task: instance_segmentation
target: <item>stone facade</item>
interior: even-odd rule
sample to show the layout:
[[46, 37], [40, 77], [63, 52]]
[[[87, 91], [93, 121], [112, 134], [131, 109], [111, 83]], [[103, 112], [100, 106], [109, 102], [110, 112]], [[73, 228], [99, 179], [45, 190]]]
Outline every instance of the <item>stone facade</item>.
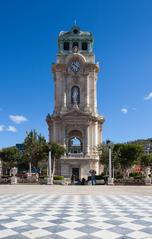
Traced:
[[95, 57], [93, 53], [93, 35], [89, 32], [81, 32], [78, 26], [73, 26], [69, 32], [60, 32], [58, 40], [58, 51], [56, 63], [52, 65], [52, 70], [54, 78], [55, 93], [54, 96], [54, 111], [52, 115], [48, 114], [47, 121], [49, 132], [49, 142], [56, 142], [64, 146], [66, 150], [65, 154], [56, 164], [56, 174], [70, 178], [73, 173], [78, 178], [87, 178], [91, 169], [93, 169], [99, 174], [102, 170], [99, 163], [99, 158], [96, 152], [95, 148], [102, 140], [102, 125], [105, 119], [97, 113], [96, 85], [97, 77], [99, 69], [99, 65], [95, 63]]

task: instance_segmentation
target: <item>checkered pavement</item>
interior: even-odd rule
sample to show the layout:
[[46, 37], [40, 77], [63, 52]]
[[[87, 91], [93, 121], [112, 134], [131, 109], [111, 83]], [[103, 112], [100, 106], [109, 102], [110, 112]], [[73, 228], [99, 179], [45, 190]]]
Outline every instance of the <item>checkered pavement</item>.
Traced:
[[0, 195], [0, 238], [15, 239], [34, 239], [38, 238], [45, 239], [119, 239], [135, 239], [152, 238], [152, 197], [148, 196], [116, 196], [108, 195], [110, 196], [80, 195], [50, 195], [36, 195], [26, 194], [10, 195]]

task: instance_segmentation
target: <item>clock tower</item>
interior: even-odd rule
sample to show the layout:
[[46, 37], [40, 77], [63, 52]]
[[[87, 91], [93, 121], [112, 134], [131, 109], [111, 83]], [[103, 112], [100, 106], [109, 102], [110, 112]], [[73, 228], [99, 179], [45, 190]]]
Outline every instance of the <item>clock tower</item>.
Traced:
[[64, 146], [66, 150], [65, 155], [60, 158], [56, 163], [56, 169], [55, 174], [69, 178], [74, 174], [76, 179], [80, 179], [84, 178], [87, 179], [90, 170], [95, 170], [97, 174], [101, 173], [102, 167], [100, 164], [98, 155], [95, 149], [98, 144], [102, 142], [102, 125], [105, 119], [97, 113], [97, 102], [96, 87], [99, 65], [95, 63], [95, 57], [93, 51], [93, 36], [91, 32], [82, 32], [78, 26], [73, 26], [69, 32], [60, 32], [58, 39], [58, 50], [56, 63], [52, 65], [52, 69], [54, 80], [54, 111], [52, 115], [48, 114], [47, 121], [49, 132], [49, 142], [55, 142]]

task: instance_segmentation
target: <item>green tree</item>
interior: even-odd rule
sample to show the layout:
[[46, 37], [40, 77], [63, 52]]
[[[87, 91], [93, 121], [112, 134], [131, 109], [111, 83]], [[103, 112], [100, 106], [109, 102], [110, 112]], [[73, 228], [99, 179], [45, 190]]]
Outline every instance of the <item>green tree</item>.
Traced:
[[135, 144], [116, 144], [113, 151], [118, 152], [118, 156], [117, 161], [119, 164], [121, 168], [124, 173], [134, 164], [139, 162], [141, 157], [143, 154], [143, 147], [141, 145]]
[[120, 174], [121, 168], [120, 161], [121, 153], [120, 149], [119, 144], [115, 144], [113, 147], [112, 154], [112, 159], [114, 166], [116, 172], [117, 170]]
[[35, 167], [38, 167], [38, 162], [44, 160], [46, 160], [48, 156], [48, 145], [45, 139], [42, 135], [37, 133], [36, 130], [31, 130], [27, 135], [24, 141], [24, 148], [23, 155], [24, 159], [29, 163], [30, 172], [31, 170], [31, 165]]
[[[98, 155], [99, 155], [100, 163], [102, 163], [104, 166], [104, 171], [107, 175], [108, 171], [109, 159], [109, 151], [108, 146], [107, 144], [103, 142], [104, 143], [99, 144], [96, 149], [97, 149]], [[115, 170], [120, 169], [119, 156], [120, 158], [120, 149], [117, 145], [113, 144], [111, 144], [112, 156], [112, 163], [115, 169]]]
[[96, 148], [96, 150], [99, 156], [100, 163], [103, 165], [104, 165], [104, 172], [107, 173], [108, 167], [109, 160], [108, 162], [109, 156], [108, 148], [106, 144], [107, 143], [102, 142], [104, 143], [99, 144]]
[[145, 168], [146, 167], [152, 167], [152, 154], [143, 154], [141, 157], [140, 162], [141, 166]]
[[13, 167], [18, 165], [18, 163], [21, 159], [21, 154], [19, 150], [14, 146], [10, 147], [8, 147], [1, 150], [0, 153], [0, 160], [2, 161], [3, 167], [3, 168], [11, 170], [10, 169]]

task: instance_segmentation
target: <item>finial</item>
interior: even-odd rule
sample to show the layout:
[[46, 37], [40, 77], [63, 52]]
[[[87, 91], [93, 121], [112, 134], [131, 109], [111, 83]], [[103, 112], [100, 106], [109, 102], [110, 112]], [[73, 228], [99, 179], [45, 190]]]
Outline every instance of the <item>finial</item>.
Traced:
[[76, 20], [75, 18], [74, 23], [75, 27], [77, 25]]

